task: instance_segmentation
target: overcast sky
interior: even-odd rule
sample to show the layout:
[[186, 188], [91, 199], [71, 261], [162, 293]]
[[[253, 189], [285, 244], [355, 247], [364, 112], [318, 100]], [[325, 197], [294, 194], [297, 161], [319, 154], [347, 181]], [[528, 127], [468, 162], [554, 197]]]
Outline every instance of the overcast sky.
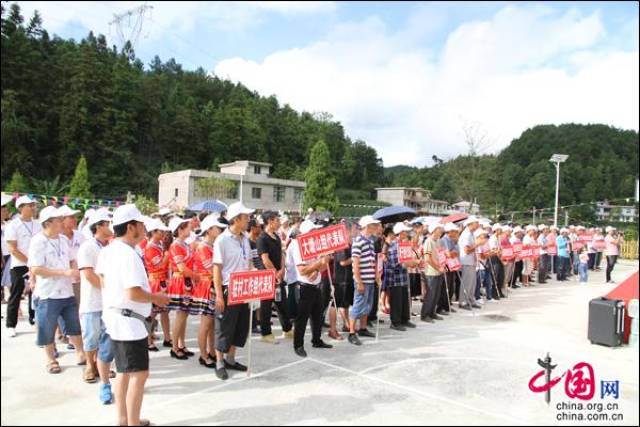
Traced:
[[[135, 47], [137, 55], [147, 64], [156, 53], [164, 60], [174, 57], [186, 69], [202, 68], [221, 77], [240, 82], [263, 95], [274, 95], [297, 110], [329, 112], [344, 125], [351, 139], [362, 139], [377, 149], [386, 166], [401, 164], [425, 166], [434, 154], [446, 159], [465, 151], [463, 123], [473, 123], [489, 136], [488, 152], [497, 152], [531, 126], [550, 123], [603, 123], [626, 129], [638, 130], [639, 105], [638, 2], [532, 3], [489, 2], [485, 3], [403, 3], [265, 2], [258, 3], [146, 2], [154, 8], [143, 20], [141, 35]], [[91, 30], [105, 34], [111, 43], [119, 44], [116, 28], [109, 24], [115, 14], [140, 6], [145, 2], [19, 2], [27, 18], [38, 8], [50, 33], [79, 40]], [[124, 19], [123, 32], [128, 35], [137, 20]]]

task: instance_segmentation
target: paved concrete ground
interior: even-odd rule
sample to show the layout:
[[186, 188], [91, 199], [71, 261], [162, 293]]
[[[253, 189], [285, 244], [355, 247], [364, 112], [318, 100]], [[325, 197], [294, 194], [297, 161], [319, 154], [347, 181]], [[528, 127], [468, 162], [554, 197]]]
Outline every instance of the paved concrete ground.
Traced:
[[[309, 425], [338, 424], [398, 425], [453, 424], [556, 424], [556, 403], [569, 400], [564, 394], [564, 382], [559, 383], [552, 391], [552, 406], [547, 407], [542, 395], [529, 392], [528, 381], [539, 370], [536, 361], [549, 350], [560, 374], [582, 360], [593, 364], [598, 388], [594, 402], [616, 402], [620, 408], [606, 414], [621, 413], [625, 419], [618, 422], [586, 422], [582, 424], [638, 425], [638, 353], [627, 347], [614, 349], [590, 344], [586, 338], [588, 301], [609, 291], [614, 286], [604, 284], [604, 273], [591, 273], [588, 285], [551, 283], [512, 291], [507, 300], [487, 305], [474, 315], [458, 312], [435, 324], [419, 323], [418, 328], [405, 333], [388, 330], [388, 321], [381, 328], [380, 343], [368, 339], [362, 347], [356, 348], [345, 341], [336, 344], [334, 350], [316, 350], [307, 345], [308, 359], [300, 359], [293, 352], [290, 339], [277, 346], [263, 344], [254, 335], [252, 361], [254, 374], [250, 378], [235, 372], [227, 383], [217, 380], [213, 372], [198, 365], [197, 357], [185, 362], [169, 358], [168, 350], [152, 353], [151, 376], [147, 384], [143, 415], [159, 425], [200, 425], [223, 424], [246, 425], [300, 424]], [[64, 371], [60, 376], [45, 373], [43, 351], [33, 345], [35, 333], [25, 321], [20, 321], [17, 338], [9, 338], [2, 327], [2, 380], [1, 425], [114, 425], [115, 407], [101, 405], [97, 399], [98, 385], [86, 385], [81, 380], [82, 368], [75, 366], [75, 356], [64, 350], [60, 362]], [[600, 379], [620, 381], [620, 398], [601, 400], [599, 394]], [[638, 262], [621, 262], [612, 276], [618, 283], [638, 268]], [[196, 351], [195, 332], [198, 320], [193, 319], [188, 327], [189, 347]], [[246, 362], [246, 350], [241, 350], [239, 360]]]

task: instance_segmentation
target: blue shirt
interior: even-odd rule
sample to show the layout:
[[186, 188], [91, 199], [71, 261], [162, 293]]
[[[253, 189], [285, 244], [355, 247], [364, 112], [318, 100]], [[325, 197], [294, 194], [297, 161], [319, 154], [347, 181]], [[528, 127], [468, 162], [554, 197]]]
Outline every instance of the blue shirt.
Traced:
[[567, 258], [569, 257], [567, 241], [562, 235], [558, 235], [560, 236], [557, 236], [556, 241], [558, 252], [558, 256], [561, 257]]

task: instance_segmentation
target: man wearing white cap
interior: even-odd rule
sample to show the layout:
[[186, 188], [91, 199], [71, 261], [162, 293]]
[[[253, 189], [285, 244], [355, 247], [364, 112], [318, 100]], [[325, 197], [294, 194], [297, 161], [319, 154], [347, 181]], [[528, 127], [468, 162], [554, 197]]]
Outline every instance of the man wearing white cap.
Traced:
[[146, 320], [151, 314], [152, 304], [164, 307], [169, 303], [169, 297], [164, 294], [152, 294], [142, 259], [135, 251], [135, 246], [145, 237], [144, 217], [133, 203], [119, 206], [114, 212], [112, 221], [115, 239], [100, 251], [95, 271], [101, 277], [103, 304], [103, 319], [107, 332], [111, 338], [118, 376], [114, 384], [115, 394], [114, 399], [117, 407], [118, 425], [148, 425], [149, 421], [140, 419], [145, 384], [149, 374], [148, 336], [150, 328]]
[[500, 259], [501, 242], [503, 226], [497, 222], [491, 228], [492, 232], [489, 239], [490, 256], [488, 266], [494, 280], [497, 281], [496, 286], [498, 295], [493, 295], [497, 300], [506, 297], [503, 292], [504, 278], [504, 267]]
[[[78, 210], [73, 210], [66, 205], [64, 205], [59, 208], [59, 212], [63, 219], [62, 222], [62, 227], [61, 238], [66, 239], [72, 258], [77, 259], [78, 252], [81, 244], [84, 242], [85, 238], [83, 234], [77, 229], [78, 225], [76, 215], [81, 212]], [[81, 287], [79, 282], [77, 283], [73, 283], [74, 295], [79, 305], [81, 302]]]
[[549, 227], [543, 224], [538, 226], [539, 235], [537, 239], [537, 243], [540, 247], [539, 252], [540, 256], [539, 260], [538, 273], [538, 283], [544, 284], [546, 281], [548, 273], [549, 260], [549, 256], [547, 253], [547, 246], [548, 244], [547, 237], [549, 233]]
[[562, 228], [560, 231], [560, 235], [556, 239], [556, 244], [558, 252], [557, 281], [567, 281], [567, 272], [569, 268], [569, 240], [568, 235], [569, 231], [567, 228]]
[[226, 306], [228, 298], [228, 286], [231, 273], [251, 270], [252, 265], [250, 241], [244, 233], [248, 227], [250, 216], [255, 210], [246, 208], [240, 201], [229, 205], [227, 216], [229, 227], [219, 235], [214, 244], [214, 257], [213, 278], [216, 291], [215, 309], [216, 313], [215, 331], [216, 335], [216, 376], [223, 380], [229, 379], [227, 370], [247, 371], [248, 368], [235, 360], [236, 348], [244, 346], [248, 337], [249, 327], [249, 304], [241, 304], [230, 306]]
[[[511, 289], [517, 289], [521, 286], [517, 284], [518, 280], [522, 283], [523, 281], [522, 275], [523, 269], [523, 259], [522, 261], [516, 253], [514, 265], [514, 272], [512, 276], [511, 283]], [[513, 245], [522, 243], [522, 239], [524, 235], [524, 230], [519, 226], [515, 226], [510, 239], [510, 243]]]
[[81, 321], [84, 350], [86, 354], [87, 364], [84, 375], [84, 380], [89, 383], [96, 383], [96, 373], [100, 376], [102, 382], [99, 395], [100, 401], [104, 404], [112, 403], [112, 394], [110, 380], [110, 365], [114, 358], [111, 341], [102, 318], [102, 289], [100, 279], [95, 270], [100, 252], [108, 243], [113, 234], [109, 226], [110, 222], [110, 215], [97, 211], [89, 218], [87, 223], [94, 237], [83, 242], [78, 251], [78, 268], [80, 272], [81, 293], [83, 297], [79, 304], [80, 321]]
[[423, 298], [423, 304], [421, 310], [421, 319], [423, 322], [434, 323], [434, 320], [442, 320], [443, 318], [436, 313], [437, 308], [442, 290], [445, 267], [438, 262], [438, 250], [441, 246], [439, 242], [444, 228], [442, 224], [438, 223], [431, 223], [429, 226], [429, 236], [425, 241], [423, 247], [425, 266], [425, 271], [427, 291]]
[[[351, 344], [358, 345], [362, 345], [358, 337], [374, 337], [376, 335], [367, 330], [367, 317], [373, 305], [376, 280], [376, 254], [374, 244], [370, 238], [376, 231], [380, 222], [369, 215], [361, 218], [359, 222], [361, 232], [353, 242], [352, 251], [354, 286], [354, 302], [350, 312], [350, 332], [348, 340]], [[360, 320], [360, 329], [356, 332], [356, 322]]]
[[[444, 278], [445, 280], [445, 286], [447, 286], [447, 291], [441, 293], [441, 301], [438, 306], [443, 310], [437, 314], [442, 314], [445, 312], [455, 312], [457, 311], [450, 306], [455, 294], [456, 299], [459, 300], [460, 284], [458, 274], [454, 271], [449, 271], [448, 268]], [[457, 245], [459, 229], [454, 223], [446, 223], [444, 226], [444, 231], [445, 235], [440, 240], [446, 254], [447, 258], [459, 258], [458, 246]]]
[[79, 281], [79, 273], [76, 267], [76, 259], [71, 257], [71, 253], [66, 241], [60, 237], [62, 225], [62, 215], [54, 206], [48, 206], [41, 211], [39, 218], [43, 228], [42, 232], [35, 235], [31, 240], [28, 253], [28, 266], [36, 277], [36, 292], [39, 299], [36, 310], [37, 326], [37, 345], [44, 347], [48, 361], [47, 368], [50, 373], [54, 374], [62, 372], [54, 354], [54, 346], [55, 332], [58, 322], [58, 318], [62, 317], [62, 332], [69, 337], [77, 352], [81, 364], [85, 364], [77, 302], [73, 294], [72, 281]]
[[[309, 318], [311, 316], [312, 342], [313, 348], [332, 348], [332, 346], [323, 342], [321, 338], [323, 302], [320, 286], [321, 282], [321, 272], [327, 270], [330, 257], [326, 256], [304, 261], [303, 262], [298, 239], [292, 241], [290, 249], [292, 251], [293, 259], [297, 274], [296, 292], [297, 296], [297, 312], [294, 330], [294, 352], [301, 357], [308, 357], [304, 347], [304, 336]], [[308, 220], [304, 220], [300, 226], [300, 234], [304, 234], [321, 227]]]
[[474, 236], [474, 232], [478, 229], [479, 225], [478, 219], [474, 216], [470, 216], [464, 222], [465, 229], [460, 236], [458, 243], [461, 265], [462, 263], [462, 275], [461, 292], [459, 300], [459, 307], [468, 310], [482, 307], [475, 302], [474, 297], [477, 277], [476, 272], [477, 263], [476, 250], [482, 244], [476, 244]]
[[390, 295], [391, 309], [390, 315], [391, 319], [391, 329], [402, 331], [406, 331], [406, 327], [416, 327], [410, 320], [409, 293], [408, 273], [407, 266], [418, 267], [419, 261], [411, 261], [407, 263], [399, 263], [398, 242], [408, 242], [408, 232], [413, 229], [401, 222], [397, 222], [393, 228], [393, 232], [398, 237], [388, 247], [386, 260], [384, 267], [386, 281]]
[[[40, 232], [42, 228], [39, 222], [34, 220], [36, 209], [36, 202], [28, 196], [22, 196], [17, 199], [15, 205], [20, 215], [7, 225], [5, 231], [6, 239], [9, 251], [11, 255], [11, 287], [10, 296], [7, 303], [6, 322], [6, 326], [9, 330], [9, 337], [15, 337], [18, 314], [21, 299], [25, 289], [25, 277], [28, 272], [28, 252], [31, 240], [34, 236]], [[33, 325], [35, 313], [32, 307], [32, 295], [29, 291], [28, 301], [29, 307], [29, 322]]]
[[[522, 273], [523, 283], [525, 287], [530, 287], [530, 277], [533, 271], [533, 259], [523, 259], [523, 269]], [[536, 245], [536, 240], [535, 235], [537, 228], [531, 224], [526, 227], [526, 234], [522, 240], [523, 246], [532, 246]]]

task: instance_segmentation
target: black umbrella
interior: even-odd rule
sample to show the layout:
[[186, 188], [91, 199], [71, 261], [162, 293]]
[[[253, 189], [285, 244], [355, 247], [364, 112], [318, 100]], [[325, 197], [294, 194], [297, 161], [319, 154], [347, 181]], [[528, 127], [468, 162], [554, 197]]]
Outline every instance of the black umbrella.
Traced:
[[373, 214], [373, 218], [378, 220], [384, 223], [393, 223], [402, 221], [407, 220], [413, 218], [417, 215], [416, 211], [410, 208], [402, 206], [391, 206], [380, 209]]

